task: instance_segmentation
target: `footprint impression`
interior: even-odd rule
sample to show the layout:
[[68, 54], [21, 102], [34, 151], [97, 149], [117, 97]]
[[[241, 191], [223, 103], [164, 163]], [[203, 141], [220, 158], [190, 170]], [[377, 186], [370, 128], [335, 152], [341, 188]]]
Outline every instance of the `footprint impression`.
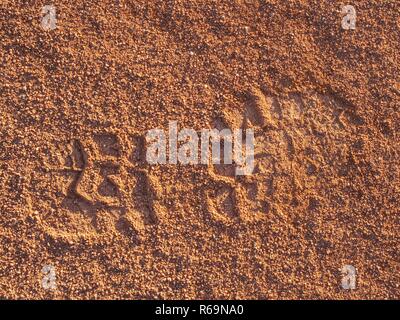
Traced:
[[[158, 200], [160, 192], [156, 179], [148, 173], [143, 156], [145, 149], [144, 139], [140, 136], [135, 136], [123, 142], [117, 135], [111, 133], [102, 133], [83, 140], [74, 140], [62, 147], [54, 150], [57, 154], [55, 164], [45, 166], [47, 178], [52, 189], [48, 193], [48, 201], [51, 205], [47, 213], [42, 215], [40, 220], [44, 230], [53, 237], [64, 237], [71, 240], [78, 239], [99, 239], [114, 234], [119, 234], [129, 238], [133, 242], [139, 242], [145, 235], [146, 226], [156, 225], [158, 221]], [[133, 142], [134, 147], [129, 149]], [[45, 211], [40, 207], [40, 212]]]
[[[209, 174], [214, 183], [215, 189], [206, 191], [206, 200], [211, 217], [219, 222], [230, 223], [236, 221], [254, 222], [266, 218], [270, 214], [285, 214], [294, 208], [305, 205], [307, 209], [318, 201], [311, 194], [318, 184], [318, 172], [323, 163], [335, 161], [347, 164], [349, 148], [343, 141], [337, 141], [332, 152], [328, 153], [324, 149], [329, 132], [343, 138], [352, 134], [355, 117], [362, 120], [346, 102], [330, 95], [312, 94], [303, 96], [295, 92], [281, 97], [267, 96], [259, 89], [253, 88], [244, 94], [240, 108], [225, 108], [214, 122], [215, 129], [253, 129], [255, 137], [254, 164], [253, 174], [245, 176], [235, 176], [235, 164], [229, 165], [220, 164], [209, 166]], [[338, 154], [342, 157], [333, 156]]]

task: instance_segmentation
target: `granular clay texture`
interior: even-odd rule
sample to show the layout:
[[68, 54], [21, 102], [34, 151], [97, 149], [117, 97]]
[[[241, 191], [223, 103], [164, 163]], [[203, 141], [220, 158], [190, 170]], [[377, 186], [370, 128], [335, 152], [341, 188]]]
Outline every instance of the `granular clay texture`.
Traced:
[[[55, 30], [44, 30], [41, 25], [43, 1], [0, 1], [0, 298], [13, 299], [400, 299], [399, 233], [400, 177], [399, 107], [400, 91], [400, 1], [352, 1], [357, 13], [356, 30], [342, 29], [342, 1], [212, 0], [176, 0], [54, 1], [57, 22]], [[149, 164], [146, 160], [147, 131], [156, 128], [167, 130], [172, 120], [180, 127], [199, 131], [205, 128], [254, 129], [255, 141], [254, 174], [238, 176], [230, 165]], [[356, 288], [348, 291], [342, 288], [343, 266], [355, 266]], [[45, 266], [54, 272], [56, 288], [45, 287], [47, 276]]]

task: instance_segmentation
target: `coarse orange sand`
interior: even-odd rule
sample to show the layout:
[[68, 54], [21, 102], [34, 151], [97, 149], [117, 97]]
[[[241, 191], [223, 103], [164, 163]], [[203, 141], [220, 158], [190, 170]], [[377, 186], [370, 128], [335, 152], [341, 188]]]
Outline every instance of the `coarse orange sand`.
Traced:
[[[57, 29], [46, 31], [41, 27], [43, 1], [1, 0], [0, 11], [0, 298], [20, 299], [400, 299], [399, 240], [400, 171], [399, 106], [400, 1], [352, 1], [357, 13], [356, 30], [342, 30], [342, 1], [213, 0], [55, 1]], [[147, 129], [160, 128], [167, 130], [169, 121], [177, 121], [180, 128], [253, 128], [256, 135], [255, 171], [251, 176], [235, 176], [227, 165], [149, 165], [145, 158]], [[343, 290], [341, 268], [347, 264], [356, 267], [356, 290]], [[54, 268], [57, 288], [50, 290], [42, 286], [44, 265]]]

